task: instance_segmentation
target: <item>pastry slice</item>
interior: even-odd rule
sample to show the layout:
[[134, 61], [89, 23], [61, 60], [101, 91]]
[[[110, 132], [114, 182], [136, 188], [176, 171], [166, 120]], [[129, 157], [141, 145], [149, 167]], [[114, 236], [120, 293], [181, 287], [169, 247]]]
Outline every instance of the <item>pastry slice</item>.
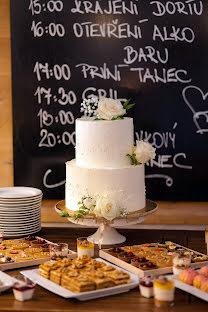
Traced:
[[130, 278], [129, 274], [122, 271], [120, 271], [116, 270], [116, 271], [106, 273], [106, 276], [110, 278], [114, 282], [115, 286], [121, 285], [124, 284], [130, 283]]
[[44, 263], [39, 266], [39, 274], [44, 277], [48, 279], [50, 278], [50, 271], [58, 268], [57, 262], [52, 260], [48, 261]]
[[70, 290], [77, 293], [89, 291], [95, 290], [95, 283], [92, 279], [87, 276], [83, 275], [79, 275], [78, 277], [71, 278], [71, 280], [68, 286]]
[[27, 248], [29, 248], [29, 244], [27, 243], [19, 243], [12, 246], [13, 251], [14, 250], [23, 250]]
[[61, 280], [62, 276], [64, 276], [67, 272], [68, 274], [68, 269], [65, 267], [59, 267], [59, 268], [55, 270], [51, 270], [50, 273], [50, 280], [55, 283], [59, 285], [61, 285]]
[[94, 281], [96, 285], [96, 289], [101, 289], [115, 286], [115, 284], [112, 279], [105, 275], [103, 272], [99, 271], [97, 272], [96, 272], [90, 276], [93, 281]]

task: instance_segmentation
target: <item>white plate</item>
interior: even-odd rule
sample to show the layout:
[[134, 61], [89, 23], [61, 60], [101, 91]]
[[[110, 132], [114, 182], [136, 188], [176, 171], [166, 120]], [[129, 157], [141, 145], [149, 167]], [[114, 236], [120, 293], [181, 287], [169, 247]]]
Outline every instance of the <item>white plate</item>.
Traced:
[[3, 226], [11, 226], [9, 225], [16, 226], [14, 225], [18, 226], [22, 224], [23, 225], [27, 225], [28, 223], [30, 224], [34, 224], [35, 222], [39, 222], [41, 219], [41, 215], [38, 215], [37, 217], [29, 219], [19, 220], [9, 221], [5, 220], [7, 221], [2, 221], [1, 219], [0, 224], [0, 229], [2, 225]]
[[3, 226], [2, 224], [1, 228], [3, 229], [7, 232], [9, 232], [20, 231], [18, 230], [22, 231], [30, 229], [33, 229], [39, 226], [40, 226], [41, 220], [39, 220], [35, 222], [31, 222], [31, 224], [25, 225], [24, 224], [16, 225], [8, 227], [7, 225]]
[[38, 199], [38, 200], [31, 202], [32, 201], [25, 203], [1, 203], [0, 201], [0, 207], [18, 207], [22, 206], [24, 207], [31, 206], [39, 204], [41, 204], [42, 200], [43, 199]]
[[[39, 285], [54, 293], [65, 298], [75, 298], [82, 301], [108, 296], [122, 293], [127, 292], [131, 289], [135, 288], [138, 284], [138, 276], [125, 270], [118, 267], [112, 264], [111, 265], [118, 269], [128, 273], [130, 276], [131, 282], [128, 284], [112, 287], [107, 288], [93, 291], [89, 291], [80, 293], [75, 293], [68, 290], [54, 283], [47, 279], [46, 279], [39, 275], [38, 270], [38, 269], [23, 271], [21, 271], [21, 273]], [[98, 258], [96, 260], [109, 264], [108, 262], [102, 259]]]
[[[174, 279], [175, 283], [175, 287], [187, 292], [195, 296], [208, 302], [208, 293], [199, 289], [195, 287], [182, 282], [178, 279], [178, 275], [172, 275], [172, 278], [171, 276], [167, 276], [170, 280], [170, 278]], [[198, 269], [197, 271], [199, 271]]]
[[25, 203], [32, 202], [42, 199], [43, 195], [43, 194], [40, 195], [28, 198], [23, 199], [21, 198], [13, 198], [15, 199], [7, 198], [9, 199], [5, 198], [7, 199], [0, 198], [0, 203], [2, 204], [9, 203], [7, 204], [20, 203]]
[[40, 211], [35, 212], [34, 210], [34, 212], [22, 214], [10, 213], [4, 214], [0, 214], [0, 220], [5, 221], [11, 222], [9, 221], [11, 220], [20, 220], [18, 221], [24, 220], [35, 218], [36, 216], [41, 215], [41, 211]]
[[0, 292], [2, 292], [12, 287], [14, 282], [16, 281], [16, 280], [7, 274], [3, 272], [0, 271], [0, 281], [4, 284], [0, 286]]
[[5, 234], [6, 239], [7, 238], [19, 237], [22, 236], [20, 237], [30, 235], [37, 233], [41, 230], [41, 227], [38, 229], [26, 232], [22, 232], [24, 233], [21, 232], [10, 234], [11, 233]]
[[37, 225], [37, 226], [31, 229], [17, 230], [17, 229], [13, 231], [9, 231], [5, 230], [4, 232], [4, 236], [9, 235], [13, 235], [11, 234], [17, 235], [19, 233], [23, 234], [24, 233], [29, 233], [30, 235], [30, 232], [35, 231], [39, 231], [39, 230], [41, 227], [41, 225]]
[[36, 210], [41, 209], [41, 206], [39, 205], [35, 206], [29, 206], [25, 208], [26, 207], [14, 208], [7, 208], [5, 207], [1, 209], [0, 207], [0, 213], [13, 212], [19, 212], [17, 213], [22, 212], [31, 211], [32, 209], [32, 211]]
[[28, 209], [11, 210], [12, 209], [5, 210], [1, 210], [0, 208], [0, 214], [7, 214], [7, 213], [11, 215], [12, 214], [18, 213], [16, 214], [22, 213], [26, 214], [27, 213], [39, 211], [41, 210], [41, 206], [37, 206], [36, 208], [32, 207], [31, 207]]
[[28, 198], [40, 195], [42, 194], [42, 191], [39, 189], [31, 187], [9, 187], [5, 188], [0, 188], [0, 198], [8, 198], [12, 199], [17, 198]]

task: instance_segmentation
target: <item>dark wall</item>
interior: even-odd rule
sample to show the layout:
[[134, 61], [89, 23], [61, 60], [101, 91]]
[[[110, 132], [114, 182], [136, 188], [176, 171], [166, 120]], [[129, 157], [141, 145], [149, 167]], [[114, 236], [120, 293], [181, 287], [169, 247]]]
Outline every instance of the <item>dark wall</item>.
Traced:
[[11, 0], [11, 43], [12, 65], [13, 117], [14, 141], [14, 167], [15, 185], [27, 185], [39, 187], [43, 190], [45, 198], [64, 198], [65, 162], [74, 158], [75, 135], [74, 131], [75, 125], [74, 120], [80, 116], [80, 104], [83, 98], [93, 95], [102, 95], [122, 99], [132, 98], [136, 105], [129, 114], [134, 118], [135, 139], [146, 139], [157, 148], [157, 158], [146, 166], [146, 181], [147, 197], [154, 200], [207, 201], [208, 143], [208, 31], [208, 8], [207, 1], [140, 1], [69, 1], [65, 0], [59, 1]]

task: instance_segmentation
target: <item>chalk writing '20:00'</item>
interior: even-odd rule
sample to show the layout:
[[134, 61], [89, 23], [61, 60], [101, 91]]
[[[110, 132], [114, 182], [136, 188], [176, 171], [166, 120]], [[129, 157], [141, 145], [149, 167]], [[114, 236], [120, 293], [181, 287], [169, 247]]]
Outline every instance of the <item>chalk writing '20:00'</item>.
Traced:
[[38, 147], [44, 147], [51, 148], [56, 146], [56, 144], [62, 144], [67, 145], [67, 146], [71, 144], [74, 146], [75, 146], [75, 131], [74, 131], [71, 133], [65, 131], [60, 135], [55, 135], [54, 133], [50, 132], [49, 132], [45, 129], [41, 129], [40, 133], [41, 139], [38, 145]]

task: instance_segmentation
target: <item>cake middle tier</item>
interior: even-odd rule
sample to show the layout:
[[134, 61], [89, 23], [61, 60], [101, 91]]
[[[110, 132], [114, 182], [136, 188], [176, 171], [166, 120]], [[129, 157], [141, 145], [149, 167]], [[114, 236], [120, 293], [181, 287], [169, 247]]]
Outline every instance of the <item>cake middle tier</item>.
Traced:
[[126, 118], [119, 120], [96, 120], [89, 118], [78, 118], [76, 121], [76, 162], [78, 166], [85, 167], [99, 168], [108, 167], [120, 167], [127, 166], [131, 164], [130, 158], [126, 155], [132, 152], [133, 140], [133, 118]]
[[78, 204], [82, 199], [84, 197], [91, 197], [95, 199], [100, 196], [108, 197], [116, 202], [118, 209], [124, 209], [127, 213], [139, 210], [145, 207], [146, 198], [145, 193], [144, 165], [134, 166], [128, 166], [121, 168], [85, 168], [77, 166], [75, 159], [66, 163], [66, 188], [65, 193], [66, 207], [71, 210], [75, 211], [79, 209]]

